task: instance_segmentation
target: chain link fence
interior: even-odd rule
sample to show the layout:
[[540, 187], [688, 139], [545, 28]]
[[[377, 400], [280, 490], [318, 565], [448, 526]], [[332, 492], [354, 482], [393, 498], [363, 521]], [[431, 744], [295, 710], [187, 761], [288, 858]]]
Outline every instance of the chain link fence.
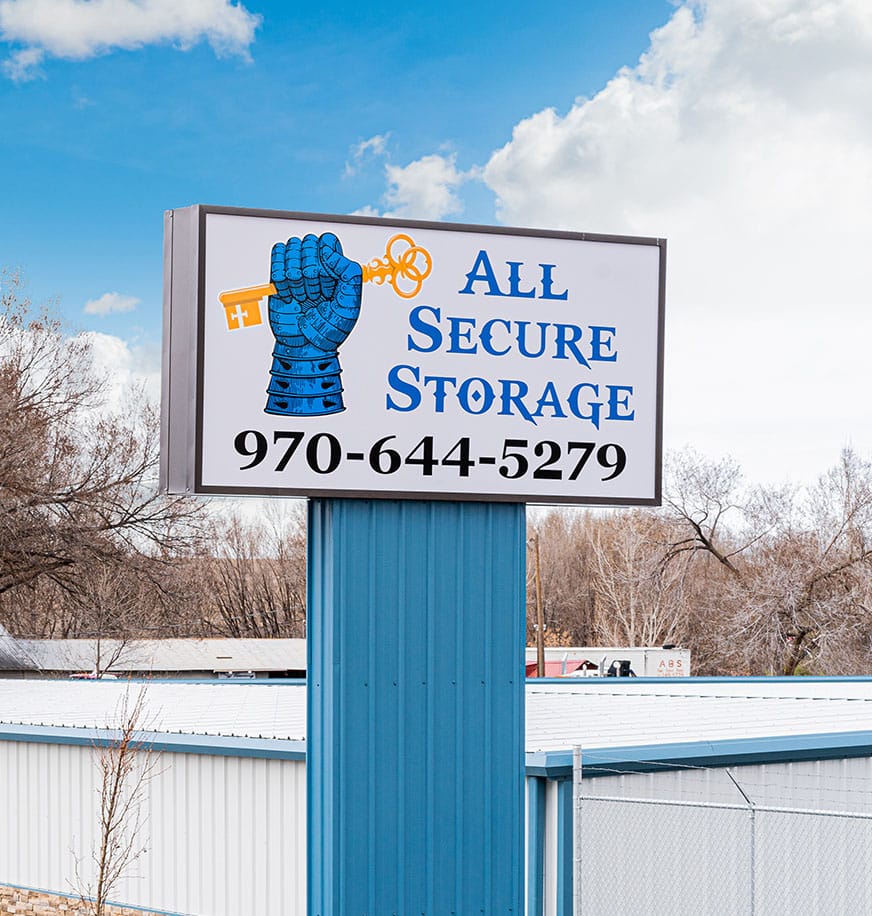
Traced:
[[[732, 783], [736, 798], [733, 802], [623, 795], [628, 786], [625, 782], [607, 794], [596, 794], [616, 780], [580, 779], [577, 764], [574, 781], [574, 909], [576, 916], [618, 913], [645, 916], [729, 916], [748, 913], [756, 916], [872, 913], [872, 811], [829, 810], [756, 804], [730, 770], [720, 770]], [[645, 787], [643, 782], [630, 783], [629, 788]]]

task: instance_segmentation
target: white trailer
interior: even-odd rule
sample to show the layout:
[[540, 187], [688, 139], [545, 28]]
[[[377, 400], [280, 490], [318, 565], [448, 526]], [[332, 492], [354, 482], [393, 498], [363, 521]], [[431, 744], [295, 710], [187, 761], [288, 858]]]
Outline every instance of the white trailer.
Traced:
[[[691, 674], [690, 650], [679, 647], [545, 647], [545, 659], [549, 674], [553, 673], [559, 676], [584, 677], [624, 676], [649, 677], [685, 677]], [[537, 661], [537, 647], [526, 647], [526, 661], [528, 665]], [[569, 662], [585, 662], [583, 666], [579, 668]], [[555, 663], [561, 663], [561, 670], [555, 671]]]

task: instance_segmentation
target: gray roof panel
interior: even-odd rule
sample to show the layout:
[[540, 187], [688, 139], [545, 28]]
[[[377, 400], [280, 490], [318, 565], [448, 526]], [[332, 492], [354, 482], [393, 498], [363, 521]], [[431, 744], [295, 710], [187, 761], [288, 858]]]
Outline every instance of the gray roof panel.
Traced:
[[[733, 679], [696, 685], [693, 678], [648, 684], [610, 679], [611, 683], [527, 683], [526, 750], [549, 752], [578, 745], [588, 749], [771, 737], [851, 733], [872, 730], [872, 680], [823, 682], [799, 678], [789, 683]], [[178, 683], [164, 681], [147, 684], [147, 730], [185, 734], [304, 740], [306, 736], [306, 685], [277, 681]], [[126, 690], [138, 691], [138, 684], [123, 681], [0, 680], [0, 724], [103, 728], [115, 726]]]

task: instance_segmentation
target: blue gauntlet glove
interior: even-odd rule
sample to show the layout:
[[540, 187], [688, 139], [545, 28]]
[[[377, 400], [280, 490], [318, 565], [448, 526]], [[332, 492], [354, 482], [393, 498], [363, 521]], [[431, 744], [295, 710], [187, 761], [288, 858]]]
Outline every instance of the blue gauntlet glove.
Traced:
[[271, 414], [302, 416], [317, 416], [344, 411], [338, 349], [352, 331], [360, 312], [362, 277], [361, 265], [343, 256], [341, 244], [335, 234], [326, 233], [318, 237], [312, 234], [274, 245], [271, 256], [271, 281], [278, 292], [269, 298], [269, 322], [276, 340], [265, 412]]

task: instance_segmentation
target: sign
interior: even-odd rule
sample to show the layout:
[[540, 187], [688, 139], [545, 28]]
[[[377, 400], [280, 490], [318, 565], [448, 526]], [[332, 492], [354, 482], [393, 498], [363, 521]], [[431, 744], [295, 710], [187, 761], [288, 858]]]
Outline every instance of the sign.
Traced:
[[659, 504], [660, 488], [665, 241], [649, 239], [193, 206], [165, 215], [165, 324], [162, 486], [175, 493], [484, 499], [538, 503]]

